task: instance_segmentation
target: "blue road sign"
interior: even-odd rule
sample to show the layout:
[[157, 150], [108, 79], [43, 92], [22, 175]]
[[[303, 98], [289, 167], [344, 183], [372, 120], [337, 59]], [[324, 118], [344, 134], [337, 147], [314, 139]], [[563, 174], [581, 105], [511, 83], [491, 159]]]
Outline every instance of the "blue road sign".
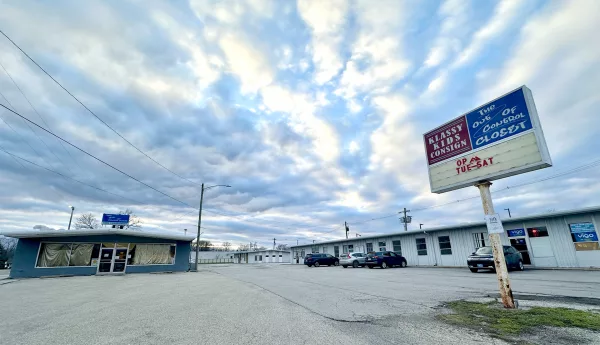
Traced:
[[130, 215], [122, 214], [103, 214], [102, 219], [102, 224], [105, 225], [126, 225], [129, 223]]

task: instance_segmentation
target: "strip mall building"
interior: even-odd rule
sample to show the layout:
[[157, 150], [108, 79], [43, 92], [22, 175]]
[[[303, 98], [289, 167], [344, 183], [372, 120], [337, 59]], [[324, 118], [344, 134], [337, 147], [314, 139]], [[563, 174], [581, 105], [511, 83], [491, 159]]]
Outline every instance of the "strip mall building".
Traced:
[[[525, 264], [531, 267], [559, 267], [584, 268], [593, 267], [600, 268], [600, 250], [597, 231], [600, 219], [600, 207], [587, 208], [514, 218], [504, 219], [503, 224], [505, 232], [500, 236], [504, 245], [511, 245], [522, 253]], [[489, 244], [485, 222], [479, 222], [396, 233], [323, 242], [309, 245], [291, 246], [293, 262], [302, 264], [305, 255], [311, 253], [327, 253], [336, 256], [350, 252], [365, 252], [391, 250], [402, 253], [407, 259], [409, 266], [447, 266], [466, 267], [466, 258], [478, 248]]]

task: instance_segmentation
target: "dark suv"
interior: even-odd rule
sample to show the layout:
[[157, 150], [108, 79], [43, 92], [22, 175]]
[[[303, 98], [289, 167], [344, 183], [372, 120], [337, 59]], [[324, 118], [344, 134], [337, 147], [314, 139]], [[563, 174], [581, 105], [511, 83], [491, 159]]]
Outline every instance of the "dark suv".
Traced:
[[406, 267], [407, 263], [406, 259], [402, 256], [394, 252], [388, 251], [383, 252], [368, 253], [365, 263], [367, 267], [372, 268], [376, 266], [383, 268], [398, 266], [401, 267]]
[[310, 267], [314, 265], [316, 267], [323, 265], [332, 266], [330, 265], [339, 266], [339, 259], [329, 254], [320, 254], [315, 253], [315, 254], [307, 254], [304, 260], [304, 264]]

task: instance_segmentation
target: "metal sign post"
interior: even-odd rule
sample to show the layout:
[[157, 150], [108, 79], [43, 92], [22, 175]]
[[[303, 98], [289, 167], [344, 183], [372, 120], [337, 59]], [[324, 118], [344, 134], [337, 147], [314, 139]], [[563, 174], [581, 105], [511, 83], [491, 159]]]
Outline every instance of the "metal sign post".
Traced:
[[499, 216], [495, 213], [490, 191], [491, 182], [486, 181], [476, 185], [480, 192], [484, 213], [486, 216], [486, 221], [488, 228], [489, 237], [492, 248], [496, 273], [499, 285], [500, 293], [503, 304], [505, 308], [515, 308], [514, 300], [508, 274], [503, 248], [500, 237], [500, 233], [503, 233], [503, 228]]

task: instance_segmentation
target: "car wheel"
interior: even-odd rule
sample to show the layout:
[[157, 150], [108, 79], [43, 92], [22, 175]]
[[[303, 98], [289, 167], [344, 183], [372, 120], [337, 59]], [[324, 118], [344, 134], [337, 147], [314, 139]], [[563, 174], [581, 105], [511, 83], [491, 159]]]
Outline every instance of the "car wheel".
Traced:
[[355, 268], [359, 268], [357, 267], [359, 266], [357, 261], [354, 261], [352, 265], [354, 269]]
[[319, 267], [320, 265], [320, 264], [318, 261], [314, 263], [315, 268], [316, 267]]
[[382, 262], [381, 267], [382, 269], [386, 269], [388, 266], [386, 262]]
[[313, 266], [309, 264], [309, 265], [306, 266], [311, 267]]
[[478, 271], [478, 269], [476, 268], [470, 268], [470, 271], [473, 273], [477, 273]]
[[402, 261], [400, 266], [401, 268], [405, 268], [407, 267], [407, 263], [406, 261]]
[[371, 265], [366, 266], [370, 269], [371, 269], [374, 267]]
[[524, 265], [522, 261], [520, 259], [518, 262], [517, 269], [520, 271], [524, 271]]
[[335, 261], [334, 264], [334, 266], [339, 266], [339, 261]]
[[349, 266], [345, 265], [342, 265], [343, 268], [347, 268]]

